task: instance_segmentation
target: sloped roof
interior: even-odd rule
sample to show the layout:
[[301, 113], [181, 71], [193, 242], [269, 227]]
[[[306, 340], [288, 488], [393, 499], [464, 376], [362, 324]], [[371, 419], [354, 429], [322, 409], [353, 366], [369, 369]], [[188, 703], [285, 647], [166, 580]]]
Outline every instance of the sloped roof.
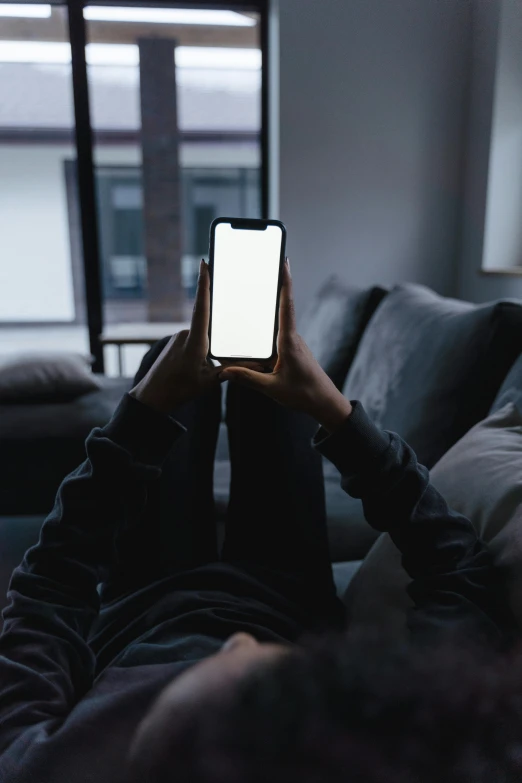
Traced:
[[[180, 129], [184, 131], [258, 131], [261, 123], [260, 87], [261, 77], [259, 71], [231, 71], [182, 68], [178, 70], [178, 109]], [[70, 65], [17, 63], [0, 63], [0, 128], [68, 129], [73, 127], [74, 117]], [[91, 65], [89, 69], [91, 108], [93, 127], [97, 130], [136, 130], [140, 127], [139, 76], [138, 69], [124, 66]]]

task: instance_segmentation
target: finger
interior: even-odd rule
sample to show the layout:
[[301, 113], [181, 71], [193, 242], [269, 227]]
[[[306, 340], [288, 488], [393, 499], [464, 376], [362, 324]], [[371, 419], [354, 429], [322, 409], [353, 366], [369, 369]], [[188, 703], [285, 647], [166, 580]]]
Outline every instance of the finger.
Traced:
[[283, 276], [280, 299], [279, 318], [279, 334], [281, 339], [285, 341], [294, 338], [297, 334], [294, 302], [293, 297], [292, 282], [288, 258], [286, 260], [283, 270]]
[[189, 330], [182, 330], [173, 335], [163, 349], [154, 363], [156, 364], [170, 354], [174, 349], [178, 349], [183, 347], [187, 340], [189, 334]]
[[273, 357], [268, 361], [266, 363], [263, 367], [263, 371], [266, 372], [273, 372], [276, 366], [278, 361], [278, 356], [276, 352], [276, 355]]
[[208, 366], [203, 369], [204, 374], [210, 382], [222, 383], [223, 381], [221, 376], [223, 368], [219, 367]]
[[265, 391], [271, 386], [271, 376], [269, 375], [246, 368], [235, 367], [223, 370], [220, 377], [222, 381], [229, 380], [236, 381], [254, 389]]
[[221, 363], [221, 370], [231, 367], [241, 367], [254, 370], [259, 372], [263, 372], [267, 369], [263, 363], [255, 361], [241, 361], [223, 360]]
[[200, 266], [196, 295], [191, 324], [187, 345], [191, 348], [198, 349], [205, 353], [207, 349], [208, 332], [210, 308], [210, 279], [207, 264], [202, 259]]
[[185, 344], [190, 334], [189, 330], [184, 329], [174, 335], [166, 346], [167, 351], [170, 347], [177, 346], [181, 346]]

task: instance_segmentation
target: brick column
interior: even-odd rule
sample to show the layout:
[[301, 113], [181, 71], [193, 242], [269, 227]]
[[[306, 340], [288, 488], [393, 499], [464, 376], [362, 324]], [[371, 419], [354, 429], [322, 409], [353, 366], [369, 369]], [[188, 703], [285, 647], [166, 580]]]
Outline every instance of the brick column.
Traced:
[[180, 168], [179, 161], [179, 137], [177, 115], [176, 75], [174, 62], [175, 40], [166, 38], [138, 38], [140, 69], [141, 132], [144, 209], [144, 239], [147, 262], [148, 290], [148, 315], [150, 321], [183, 320], [186, 314], [186, 306], [181, 277], [182, 239]]

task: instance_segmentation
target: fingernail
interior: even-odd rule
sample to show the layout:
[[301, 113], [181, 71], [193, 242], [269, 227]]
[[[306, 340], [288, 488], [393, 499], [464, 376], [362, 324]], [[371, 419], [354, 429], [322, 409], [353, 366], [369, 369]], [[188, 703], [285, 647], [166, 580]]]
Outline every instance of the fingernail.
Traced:
[[289, 257], [286, 257], [286, 261], [289, 272], [290, 270], [290, 261]]
[[204, 259], [201, 259], [199, 271], [200, 273], [201, 274], [204, 269], [205, 262]]

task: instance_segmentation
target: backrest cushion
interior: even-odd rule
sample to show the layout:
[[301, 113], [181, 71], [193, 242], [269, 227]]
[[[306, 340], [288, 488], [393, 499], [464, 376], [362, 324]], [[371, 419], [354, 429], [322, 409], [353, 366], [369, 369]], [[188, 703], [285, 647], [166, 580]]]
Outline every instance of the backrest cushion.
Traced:
[[327, 279], [319, 290], [299, 322], [299, 331], [319, 363], [338, 387], [342, 386], [357, 349], [360, 340], [369, 320], [388, 291], [382, 288], [361, 289], [348, 286], [334, 275]]
[[504, 407], [508, 402], [512, 402], [517, 405], [519, 409], [522, 409], [522, 353], [515, 362], [505, 379], [499, 391], [491, 408], [490, 413], [494, 413]]
[[347, 397], [361, 400], [368, 413], [380, 427], [398, 432], [416, 451], [420, 462], [430, 467], [472, 426], [486, 415], [505, 376], [522, 349], [522, 307], [512, 302], [498, 302], [478, 306], [440, 296], [425, 287], [409, 284], [396, 287], [387, 296], [374, 314], [363, 336], [343, 389]]
[[42, 352], [38, 353], [17, 354], [6, 357], [0, 361], [0, 404], [20, 404], [59, 403], [73, 400], [83, 395], [100, 389], [101, 385], [96, 375], [92, 374], [90, 357], [68, 352]]
[[[437, 464], [431, 473], [431, 481], [452, 508], [470, 519], [478, 535], [490, 545], [497, 566], [503, 570], [510, 606], [522, 630], [522, 414], [514, 402], [508, 404], [471, 429]], [[408, 608], [413, 605], [405, 590], [410, 580], [402, 567], [400, 554], [387, 534], [383, 534], [373, 547], [349, 586], [345, 597], [353, 627], [364, 625], [376, 626], [390, 638], [401, 639], [406, 633], [406, 619]]]

